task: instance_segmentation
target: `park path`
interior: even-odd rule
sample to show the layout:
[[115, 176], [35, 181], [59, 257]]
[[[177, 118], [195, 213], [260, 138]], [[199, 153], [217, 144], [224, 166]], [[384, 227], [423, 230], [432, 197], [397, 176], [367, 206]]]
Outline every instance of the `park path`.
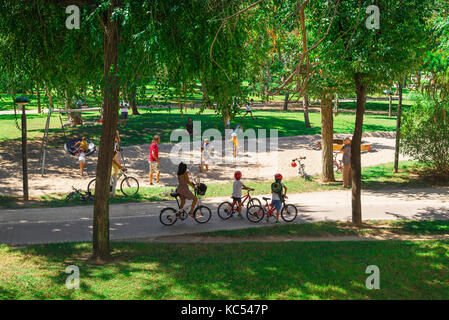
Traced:
[[[10, 210], [0, 210], [0, 243], [16, 245], [63, 242], [88, 241], [92, 240], [92, 206], [78, 206], [80, 207], [46, 208]], [[114, 204], [110, 206], [110, 227], [112, 240], [150, 239], [155, 237], [187, 234], [219, 230], [226, 230], [273, 225], [273, 220], [267, 223], [263, 221], [256, 224], [235, 218], [224, 221], [217, 216], [216, 209], [218, 204], [228, 197], [204, 199], [203, 203], [211, 207], [212, 213], [212, 219], [206, 224], [200, 225], [189, 218], [185, 221], [179, 221], [174, 225], [170, 227], [163, 226], [159, 220], [159, 213], [162, 208], [175, 205], [174, 201], [168, 201], [144, 203]], [[428, 219], [449, 220], [449, 203], [447, 199], [448, 187], [440, 188], [370, 190], [362, 192], [362, 212], [364, 220]], [[290, 194], [288, 202], [296, 205], [300, 211], [294, 223], [306, 223], [330, 220], [351, 221], [351, 192], [347, 190], [337, 190], [337, 191]]]
[[[174, 144], [164, 143], [159, 145], [161, 164], [161, 183], [170, 186], [175, 186], [177, 182], [176, 172], [177, 164], [181, 160], [189, 164], [189, 170], [193, 177], [197, 177], [207, 184], [219, 182], [232, 182], [234, 170], [242, 170], [244, 181], [261, 181], [272, 180], [275, 173], [281, 172], [285, 178], [298, 176], [298, 169], [290, 166], [291, 160], [299, 156], [306, 156], [304, 163], [308, 174], [321, 174], [322, 152], [315, 149], [321, 135], [303, 135], [277, 138], [277, 151], [270, 151], [270, 139], [249, 139], [245, 142], [241, 141], [241, 147], [238, 158], [234, 159], [231, 151], [221, 156], [222, 141], [213, 142], [216, 162], [223, 162], [210, 165], [210, 172], [201, 174], [199, 170], [200, 154], [198, 146], [190, 151], [190, 144], [180, 158], [172, 161]], [[86, 190], [89, 181], [95, 177], [97, 153], [87, 159], [86, 168], [88, 176], [80, 177], [79, 172], [79, 165], [76, 157], [70, 156], [62, 149], [51, 149], [47, 151], [46, 172], [42, 178], [40, 167], [40, 154], [39, 145], [29, 146], [29, 188], [31, 196], [39, 196], [52, 193], [67, 193], [71, 191], [73, 186], [80, 189]], [[0, 151], [0, 162], [2, 166], [0, 173], [0, 194], [21, 196], [22, 192], [21, 161], [20, 148]], [[370, 132], [363, 135], [363, 141], [371, 144], [372, 152], [362, 154], [361, 163], [365, 167], [394, 161], [395, 132]], [[126, 159], [125, 163], [130, 175], [136, 177], [144, 188], [149, 186], [148, 175], [149, 171], [148, 164], [149, 145], [123, 147], [123, 154]], [[232, 150], [232, 142], [225, 140], [225, 148]], [[254, 150], [255, 145], [266, 147], [266, 151]], [[335, 138], [350, 136], [349, 134], [336, 134]], [[401, 155], [400, 160], [408, 159]]]

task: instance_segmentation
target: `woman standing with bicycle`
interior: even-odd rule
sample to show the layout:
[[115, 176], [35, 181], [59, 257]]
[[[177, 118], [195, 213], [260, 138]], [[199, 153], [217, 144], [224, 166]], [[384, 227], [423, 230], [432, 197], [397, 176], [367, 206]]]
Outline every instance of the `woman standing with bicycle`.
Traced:
[[192, 205], [190, 210], [189, 215], [193, 217], [193, 212], [196, 206], [198, 199], [188, 188], [189, 184], [193, 188], [195, 188], [194, 184], [190, 181], [189, 176], [187, 170], [187, 166], [185, 163], [181, 162], [178, 167], [177, 175], [178, 179], [178, 186], [176, 191], [179, 195], [180, 199], [181, 199], [180, 210], [182, 210], [184, 206], [187, 199], [192, 201]]
[[112, 165], [111, 180], [112, 180], [111, 195], [112, 197], [116, 197], [116, 189], [118, 178], [120, 171], [126, 172], [128, 170], [122, 166], [120, 162], [116, 159], [118, 154], [118, 151], [116, 150], [115, 149], [112, 161]]

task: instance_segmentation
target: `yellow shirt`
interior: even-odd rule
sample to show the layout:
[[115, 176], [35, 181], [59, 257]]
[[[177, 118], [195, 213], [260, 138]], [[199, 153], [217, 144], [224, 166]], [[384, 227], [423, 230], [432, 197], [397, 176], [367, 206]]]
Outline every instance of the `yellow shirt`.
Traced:
[[112, 173], [111, 173], [113, 177], [115, 177], [119, 174], [120, 170], [120, 169], [113, 161], [112, 164]]

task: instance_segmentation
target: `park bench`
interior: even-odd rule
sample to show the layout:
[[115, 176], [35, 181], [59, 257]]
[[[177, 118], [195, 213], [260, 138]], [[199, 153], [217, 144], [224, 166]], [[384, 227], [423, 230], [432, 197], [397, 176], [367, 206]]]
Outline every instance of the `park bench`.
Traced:
[[[344, 144], [344, 139], [333, 139], [333, 151], [341, 151], [342, 148]], [[362, 141], [361, 148], [360, 146], [362, 153], [363, 151], [370, 152], [371, 150], [371, 145], [366, 143], [363, 143]], [[317, 144], [318, 149], [321, 150], [322, 146], [321, 141], [318, 141]]]

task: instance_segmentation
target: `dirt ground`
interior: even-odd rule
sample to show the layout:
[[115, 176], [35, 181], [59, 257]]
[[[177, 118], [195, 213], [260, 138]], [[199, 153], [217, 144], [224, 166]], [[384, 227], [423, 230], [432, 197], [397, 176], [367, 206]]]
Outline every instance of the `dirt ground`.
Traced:
[[[321, 150], [315, 150], [317, 142], [321, 139], [319, 135], [283, 137], [279, 138], [277, 150], [270, 151], [270, 139], [264, 139], [241, 141], [237, 158], [232, 157], [232, 142], [225, 141], [226, 152], [222, 152], [222, 140], [214, 144], [214, 164], [210, 164], [208, 173], [199, 173], [200, 156], [199, 147], [181, 154], [181, 157], [176, 159], [177, 153], [174, 144], [159, 144], [160, 156], [161, 184], [172, 186], [176, 185], [177, 181], [176, 175], [177, 165], [180, 160], [188, 163], [192, 177], [200, 178], [202, 182], [209, 183], [233, 181], [233, 172], [238, 169], [242, 171], [244, 181], [257, 180], [271, 180], [275, 172], [280, 172], [286, 177], [293, 177], [298, 175], [298, 169], [290, 166], [291, 160], [299, 156], [306, 156], [305, 164], [307, 174], [319, 174], [321, 170]], [[86, 190], [89, 181], [94, 178], [98, 151], [87, 159], [86, 168], [87, 175], [80, 176], [78, 158], [69, 155], [62, 149], [48, 149], [46, 158], [45, 175], [41, 176], [41, 164], [40, 143], [36, 142], [29, 145], [28, 155], [29, 159], [29, 189], [30, 195], [41, 195], [57, 192], [65, 193], [71, 191], [72, 186]], [[0, 144], [0, 161], [2, 168], [0, 172], [0, 194], [7, 195], [22, 195], [22, 181], [21, 150], [20, 141], [10, 141]], [[372, 152], [362, 153], [362, 166], [370, 166], [393, 161], [395, 138], [393, 132], [367, 133], [362, 140], [372, 146]], [[136, 177], [139, 181], [141, 186], [149, 186], [148, 174], [149, 170], [148, 161], [149, 145], [129, 146], [123, 149], [124, 162], [129, 171], [129, 175]], [[183, 148], [190, 149], [191, 144], [184, 144]], [[335, 135], [338, 139], [348, 135]], [[268, 151], [259, 151], [264, 147]], [[258, 150], [254, 147], [258, 144]]]

